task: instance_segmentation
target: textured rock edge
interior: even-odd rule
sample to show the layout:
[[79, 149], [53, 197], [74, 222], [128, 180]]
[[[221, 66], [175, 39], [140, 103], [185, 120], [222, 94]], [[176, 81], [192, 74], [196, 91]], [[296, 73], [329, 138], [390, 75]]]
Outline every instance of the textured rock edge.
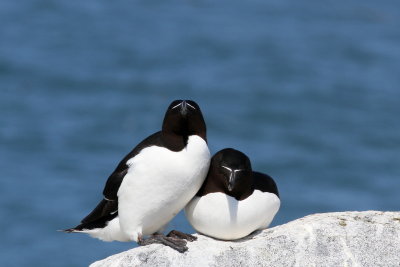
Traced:
[[161, 266], [400, 266], [400, 212], [364, 211], [360, 212], [353, 211], [347, 212], [322, 213], [310, 215], [263, 231], [256, 232], [245, 238], [234, 241], [222, 241], [197, 234], [198, 240], [187, 244], [189, 250], [182, 255], [168, 247], [160, 245], [153, 245], [135, 248], [93, 263], [90, 267]]

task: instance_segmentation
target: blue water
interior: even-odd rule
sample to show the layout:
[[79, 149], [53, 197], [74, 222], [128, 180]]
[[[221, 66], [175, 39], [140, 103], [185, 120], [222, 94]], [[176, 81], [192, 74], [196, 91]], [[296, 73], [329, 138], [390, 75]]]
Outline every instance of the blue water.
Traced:
[[[85, 236], [60, 233], [55, 230], [75, 226], [99, 201], [105, 181], [120, 159], [145, 137], [159, 129], [166, 107], [176, 98], [193, 99], [201, 106], [207, 123], [209, 145], [212, 153], [229, 146], [244, 151], [252, 159], [253, 169], [268, 173], [275, 178], [281, 193], [282, 206], [272, 225], [278, 225], [311, 213], [352, 210], [399, 210], [400, 166], [400, 30], [400, 1], [351, 0], [344, 2], [331, 0], [293, 1], [254, 0], [186, 1], [102, 1], [21, 0], [0, 2], [0, 192], [1, 218], [0, 266], [85, 266], [94, 261], [133, 247], [133, 243], [105, 243]], [[170, 226], [185, 231], [193, 231], [180, 213]]]

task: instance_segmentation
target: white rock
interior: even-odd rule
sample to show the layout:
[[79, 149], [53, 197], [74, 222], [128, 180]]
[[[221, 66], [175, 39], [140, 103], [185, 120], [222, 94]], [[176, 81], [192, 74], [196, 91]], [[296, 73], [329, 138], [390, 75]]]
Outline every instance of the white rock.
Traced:
[[93, 263], [90, 267], [176, 266], [312, 266], [400, 266], [400, 212], [364, 211], [366, 212], [343, 212], [318, 214], [310, 215], [300, 219], [256, 233], [248, 237], [232, 242], [215, 240], [202, 235], [198, 235], [198, 240], [187, 244], [189, 249], [183, 255], [170, 248], [160, 245], [153, 245], [135, 248]]

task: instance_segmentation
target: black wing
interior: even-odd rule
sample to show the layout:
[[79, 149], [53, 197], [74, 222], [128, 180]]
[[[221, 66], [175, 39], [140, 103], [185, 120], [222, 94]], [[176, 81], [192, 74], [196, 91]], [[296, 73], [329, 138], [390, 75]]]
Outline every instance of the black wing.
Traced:
[[277, 186], [275, 182], [271, 176], [258, 172], [253, 172], [253, 176], [254, 188], [263, 192], [267, 192], [276, 194], [279, 198], [279, 194]]
[[145, 139], [140, 143], [128, 154], [122, 160], [114, 171], [109, 177], [104, 188], [103, 193], [104, 197], [108, 200], [118, 200], [117, 194], [120, 186], [128, 170], [129, 166], [126, 164], [128, 160], [135, 156], [143, 149], [150, 146], [162, 146], [161, 132], [158, 132], [152, 135], [151, 135]]
[[63, 231], [68, 232], [81, 231], [87, 229], [102, 228], [106, 226], [108, 222], [115, 218], [118, 214], [118, 201], [110, 201], [103, 199], [90, 214], [83, 219], [79, 225], [73, 228], [67, 229]]
[[93, 211], [82, 220], [80, 225], [79, 225], [74, 228], [68, 229], [63, 231], [69, 232], [78, 231], [85, 229], [101, 228], [105, 226], [107, 222], [115, 218], [118, 214], [118, 198], [117, 194], [120, 186], [129, 168], [127, 161], [135, 156], [143, 149], [149, 146], [162, 146], [161, 132], [158, 132], [152, 135], [151, 135], [145, 139], [140, 143], [129, 153], [125, 156], [114, 171], [109, 177], [106, 183], [105, 187], [103, 191], [104, 199], [100, 201], [100, 202]]
[[84, 224], [92, 223], [101, 218], [108, 217], [106, 216], [115, 215], [112, 217], [116, 217], [118, 210], [118, 201], [106, 200], [104, 199], [100, 201], [100, 202], [93, 211], [82, 220], [81, 223]]

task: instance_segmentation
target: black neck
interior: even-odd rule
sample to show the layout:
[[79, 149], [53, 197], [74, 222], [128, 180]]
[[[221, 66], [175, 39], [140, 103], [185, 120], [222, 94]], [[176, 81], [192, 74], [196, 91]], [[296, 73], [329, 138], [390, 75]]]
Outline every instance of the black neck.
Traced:
[[188, 136], [186, 135], [180, 135], [170, 132], [162, 132], [161, 138], [164, 145], [164, 146], [170, 150], [175, 151], [180, 151], [185, 147], [186, 147], [188, 140]]

